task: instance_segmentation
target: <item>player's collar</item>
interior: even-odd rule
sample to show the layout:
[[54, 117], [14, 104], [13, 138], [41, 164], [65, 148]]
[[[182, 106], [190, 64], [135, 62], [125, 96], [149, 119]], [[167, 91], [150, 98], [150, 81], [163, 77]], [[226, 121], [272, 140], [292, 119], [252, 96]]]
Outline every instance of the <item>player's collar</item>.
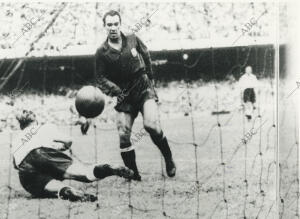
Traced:
[[[127, 42], [127, 38], [122, 32], [121, 30], [120, 34], [121, 32], [122, 44], [122, 48], [124, 48]], [[108, 39], [108, 36], [104, 44], [103, 48], [106, 50], [110, 49], [109, 48]]]

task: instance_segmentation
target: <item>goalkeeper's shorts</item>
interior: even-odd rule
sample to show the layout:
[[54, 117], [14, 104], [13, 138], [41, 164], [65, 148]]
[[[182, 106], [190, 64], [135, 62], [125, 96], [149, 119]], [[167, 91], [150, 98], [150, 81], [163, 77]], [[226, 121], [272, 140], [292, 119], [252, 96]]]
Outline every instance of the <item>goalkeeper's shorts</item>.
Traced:
[[116, 111], [129, 113], [135, 118], [142, 109], [143, 106], [146, 101], [150, 99], [155, 99], [153, 100], [158, 101], [158, 98], [154, 89], [154, 86], [148, 77], [146, 73], [144, 73], [133, 81], [133, 82], [129, 84], [129, 86], [122, 90], [122, 94], [118, 96], [117, 101], [117, 103], [115, 107]]
[[47, 184], [53, 179], [60, 180], [60, 181], [64, 180], [63, 176], [68, 167], [73, 163], [72, 158], [60, 151], [50, 148], [46, 148], [42, 147], [34, 150], [29, 153], [18, 167], [19, 172], [19, 176], [20, 182], [24, 189], [30, 193], [34, 196], [39, 197], [44, 197], [49, 195], [44, 189]]

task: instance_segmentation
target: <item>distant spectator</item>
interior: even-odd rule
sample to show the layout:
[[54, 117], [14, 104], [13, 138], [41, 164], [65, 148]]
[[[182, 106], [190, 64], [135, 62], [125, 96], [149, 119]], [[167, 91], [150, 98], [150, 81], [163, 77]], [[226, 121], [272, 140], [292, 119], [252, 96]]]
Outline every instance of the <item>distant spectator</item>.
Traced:
[[256, 90], [258, 89], [258, 82], [256, 77], [252, 72], [252, 68], [251, 66], [247, 66], [245, 69], [245, 73], [243, 74], [239, 80], [239, 84], [241, 95], [242, 102], [245, 109], [245, 114], [248, 120], [251, 120], [253, 113], [254, 108], [255, 110], [256, 94], [260, 91]]

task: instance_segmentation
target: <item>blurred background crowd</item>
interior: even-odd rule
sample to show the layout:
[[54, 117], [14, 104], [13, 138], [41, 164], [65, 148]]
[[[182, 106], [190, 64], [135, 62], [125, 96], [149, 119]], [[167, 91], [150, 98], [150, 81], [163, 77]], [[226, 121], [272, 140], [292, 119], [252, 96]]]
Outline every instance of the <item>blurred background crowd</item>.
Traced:
[[[272, 43], [276, 34], [276, 22], [273, 22], [276, 15], [274, 4], [265, 2], [255, 3], [185, 3], [181, 2], [175, 3], [129, 3], [125, 4], [117, 3], [95, 3], [67, 3], [55, 22], [34, 46], [33, 56], [54, 55], [92, 54], [105, 38], [105, 33], [103, 29], [102, 17], [110, 8], [120, 11], [122, 18], [122, 30], [126, 33], [130, 33], [135, 25], [145, 20], [141, 18], [149, 18], [150, 22], [144, 23], [137, 33], [148, 46], [152, 50], [187, 48], [194, 48], [216, 46], [230, 46], [236, 38], [240, 36], [246, 28], [246, 24], [252, 19], [259, 19], [237, 44], [242, 43], [256, 44], [263, 43]], [[29, 48], [30, 43], [35, 40], [53, 18], [57, 10], [61, 7], [61, 3], [0, 3], [0, 17], [1, 33], [0, 38], [1, 58], [8, 56], [15, 57], [21, 57]], [[280, 38], [283, 43], [287, 27], [286, 18], [286, 4], [281, 4], [279, 12], [280, 13], [279, 26], [281, 34]], [[36, 20], [40, 18], [27, 32], [21, 29], [32, 19]]]
[[[102, 20], [104, 13], [111, 9], [120, 11], [122, 18], [122, 32], [129, 34], [137, 23], [142, 23], [143, 18], [149, 18], [150, 22], [144, 23], [136, 34], [143, 40], [150, 50], [159, 50], [215, 47], [220, 46], [232, 46], [233, 42], [242, 34], [242, 30], [251, 19], [258, 19], [256, 24], [235, 44], [246, 46], [250, 44], [273, 44], [276, 31], [276, 22], [273, 22], [276, 12], [274, 3], [261, 2], [257, 3], [186, 3], [181, 2], [171, 3], [115, 3], [94, 2], [90, 3], [0, 3], [0, 59], [22, 57], [31, 49], [30, 57], [94, 54], [97, 48], [106, 38]], [[7, 94], [0, 93], [1, 121], [0, 131], [6, 128], [19, 129], [15, 117], [16, 113], [25, 106], [38, 113], [40, 121], [49, 121], [59, 124], [74, 124], [79, 119], [74, 106], [74, 98], [77, 92], [68, 87], [61, 90], [61, 95], [47, 94], [31, 91], [29, 85], [23, 89], [18, 88], [15, 94], [11, 93]], [[161, 107], [163, 116], [189, 115], [186, 84], [182, 81], [175, 81], [159, 87], [158, 92], [162, 102]], [[214, 84], [204, 84], [200, 79], [191, 86], [194, 113], [210, 113], [215, 109]], [[239, 107], [240, 101], [239, 92], [235, 78], [219, 83], [222, 95], [219, 105], [219, 110], [231, 111]], [[111, 98], [106, 97], [106, 106], [104, 112], [99, 120], [113, 124], [114, 116], [113, 110], [114, 103]], [[281, 32], [280, 40], [284, 42], [284, 33], [287, 28], [286, 19], [286, 5], [281, 3], [279, 25]], [[267, 79], [264, 83], [266, 96], [273, 90]], [[211, 97], [206, 96], [211, 89]]]

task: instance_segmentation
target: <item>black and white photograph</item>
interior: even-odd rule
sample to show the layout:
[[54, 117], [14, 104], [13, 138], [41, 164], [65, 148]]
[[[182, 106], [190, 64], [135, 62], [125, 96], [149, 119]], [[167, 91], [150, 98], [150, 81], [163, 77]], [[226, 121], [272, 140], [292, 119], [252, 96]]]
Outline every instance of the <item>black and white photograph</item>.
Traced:
[[159, 218], [190, 219], [287, 219], [300, 218], [299, 110], [300, 92], [300, 4], [296, 0], [234, 1], [153, 1], [69, 1], [44, 1], [0, 1], [0, 219], [81, 219], [85, 218], [98, 219], [155, 219]]

